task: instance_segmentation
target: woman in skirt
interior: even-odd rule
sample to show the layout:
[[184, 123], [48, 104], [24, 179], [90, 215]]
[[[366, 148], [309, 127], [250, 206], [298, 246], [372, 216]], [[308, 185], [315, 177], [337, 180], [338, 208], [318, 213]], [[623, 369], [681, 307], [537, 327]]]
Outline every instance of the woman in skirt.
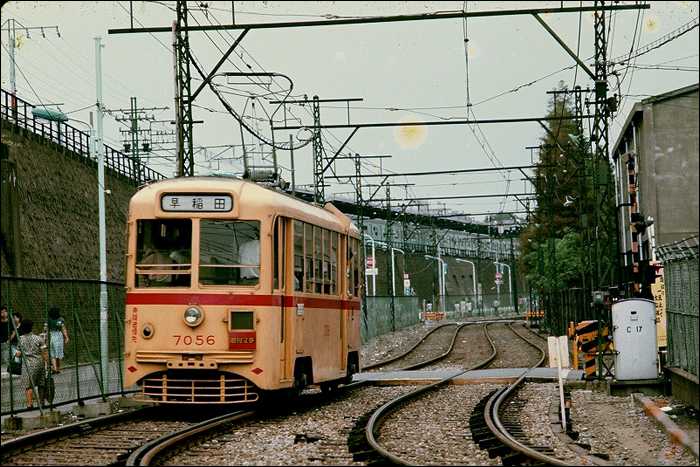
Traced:
[[22, 329], [25, 334], [20, 337], [22, 351], [17, 351], [16, 356], [23, 357], [23, 367], [21, 379], [21, 383], [26, 390], [26, 396], [28, 408], [32, 408], [34, 399], [34, 386], [38, 387], [39, 404], [44, 398], [46, 371], [46, 366], [48, 362], [48, 358], [45, 341], [42, 337], [33, 333], [33, 320], [27, 319], [22, 322]]

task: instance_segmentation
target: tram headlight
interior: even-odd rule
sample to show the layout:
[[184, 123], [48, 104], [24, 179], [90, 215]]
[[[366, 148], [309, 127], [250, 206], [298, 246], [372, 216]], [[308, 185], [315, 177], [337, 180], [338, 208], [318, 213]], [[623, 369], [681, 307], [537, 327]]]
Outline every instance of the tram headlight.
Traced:
[[203, 320], [203, 312], [199, 308], [195, 307], [190, 307], [185, 311], [184, 315], [184, 319], [187, 325], [194, 327], [200, 324]]
[[154, 331], [154, 326], [149, 323], [145, 325], [144, 325], [142, 329], [142, 335], [145, 339], [149, 339], [153, 337]]

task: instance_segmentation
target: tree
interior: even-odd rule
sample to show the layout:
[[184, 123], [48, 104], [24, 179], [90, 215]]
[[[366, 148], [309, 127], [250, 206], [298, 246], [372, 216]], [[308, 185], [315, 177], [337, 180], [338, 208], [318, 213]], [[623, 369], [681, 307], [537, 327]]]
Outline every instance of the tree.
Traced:
[[533, 180], [536, 197], [536, 205], [529, 216], [527, 225], [519, 238], [520, 266], [528, 281], [541, 298], [547, 296], [550, 300], [562, 290], [584, 286], [583, 282], [589, 274], [587, 262], [581, 252], [586, 238], [584, 232], [587, 213], [593, 212], [593, 205], [591, 184], [592, 162], [589, 142], [583, 132], [580, 119], [571, 118], [581, 114], [576, 109], [575, 100], [576, 94], [571, 92], [561, 80], [553, 91], [547, 104], [547, 117], [559, 117], [542, 124], [545, 131], [540, 140], [539, 157]]
[[533, 251], [532, 239], [538, 244], [550, 237], [561, 238], [565, 228], [578, 229], [580, 218], [580, 202], [588, 202], [579, 196], [581, 190], [579, 182], [585, 171], [585, 163], [581, 163], [581, 152], [584, 139], [580, 121], [572, 118], [576, 113], [572, 95], [564, 83], [560, 81], [557, 88], [552, 91], [547, 107], [547, 118], [557, 117], [561, 120], [550, 120], [543, 124], [545, 133], [540, 140], [539, 159], [535, 172], [534, 181], [536, 196], [536, 206], [530, 216], [529, 221], [520, 238], [519, 246], [522, 258]]

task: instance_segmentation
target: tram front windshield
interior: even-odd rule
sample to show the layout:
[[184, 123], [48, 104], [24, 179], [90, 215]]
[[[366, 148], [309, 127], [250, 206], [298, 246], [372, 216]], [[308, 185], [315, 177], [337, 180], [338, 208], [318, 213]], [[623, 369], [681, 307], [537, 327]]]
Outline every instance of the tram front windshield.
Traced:
[[[239, 221], [208, 219], [201, 219], [200, 224], [199, 266], [199, 285], [226, 285], [249, 286], [258, 284], [260, 271], [260, 221]], [[192, 248], [192, 236], [193, 222], [189, 219], [169, 219], [165, 220], [137, 220], [137, 241], [135, 281], [136, 287], [190, 287], [192, 282]]]

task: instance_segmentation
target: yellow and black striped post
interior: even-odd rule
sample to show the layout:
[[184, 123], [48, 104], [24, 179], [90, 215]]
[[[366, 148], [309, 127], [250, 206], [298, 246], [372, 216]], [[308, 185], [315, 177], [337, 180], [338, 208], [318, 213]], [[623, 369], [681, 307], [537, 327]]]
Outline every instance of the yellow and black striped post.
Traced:
[[[581, 321], [576, 327], [574, 335], [578, 346], [576, 352], [584, 353], [584, 370], [586, 379], [594, 379], [597, 377], [596, 368], [596, 358], [598, 355], [598, 344], [597, 340], [598, 332], [598, 324], [597, 320]], [[602, 332], [603, 336], [609, 335], [607, 326]], [[607, 350], [609, 344], [605, 342], [602, 351]], [[576, 358], [575, 362], [578, 363]]]

